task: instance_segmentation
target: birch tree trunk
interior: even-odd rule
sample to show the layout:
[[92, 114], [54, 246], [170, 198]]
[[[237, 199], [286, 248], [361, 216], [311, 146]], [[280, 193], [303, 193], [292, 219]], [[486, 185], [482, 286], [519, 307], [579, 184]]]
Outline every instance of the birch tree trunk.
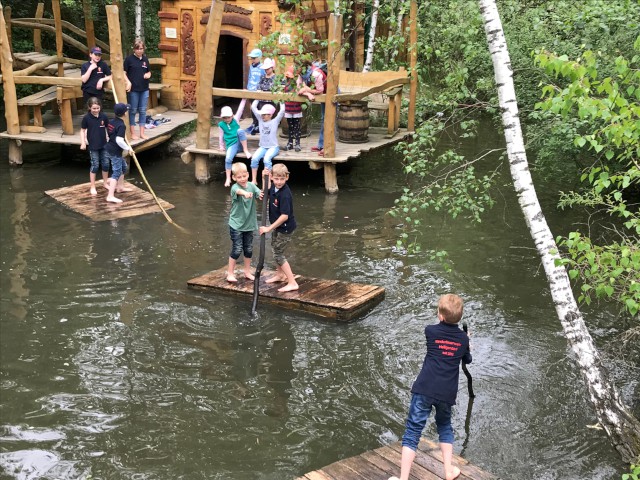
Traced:
[[135, 0], [134, 12], [135, 16], [135, 35], [136, 39], [140, 39], [144, 40], [144, 32], [142, 20], [142, 0]]
[[575, 355], [581, 373], [586, 383], [589, 396], [599, 422], [624, 460], [630, 463], [637, 460], [640, 454], [640, 422], [630, 413], [622, 402], [614, 385], [610, 382], [598, 352], [587, 328], [572, 291], [568, 275], [564, 267], [555, 265], [555, 260], [559, 259], [558, 249], [540, 206], [530, 173], [520, 124], [509, 53], [495, 0], [479, 0], [480, 10], [484, 20], [486, 37], [493, 64], [498, 92], [511, 175], [521, 208], [545, 270], [555, 308], [569, 345]]
[[370, 71], [372, 65], [375, 42], [377, 21], [380, 0], [374, 0], [372, 12], [367, 51], [365, 63], [362, 71], [366, 72]]

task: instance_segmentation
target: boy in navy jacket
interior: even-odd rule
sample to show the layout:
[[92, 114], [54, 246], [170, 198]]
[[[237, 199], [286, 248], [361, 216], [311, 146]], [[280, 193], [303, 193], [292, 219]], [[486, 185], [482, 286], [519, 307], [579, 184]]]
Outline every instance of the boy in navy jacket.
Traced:
[[408, 480], [421, 434], [433, 407], [435, 407], [435, 418], [443, 460], [446, 480], [453, 480], [461, 474], [459, 468], [451, 465], [454, 439], [451, 423], [451, 408], [456, 402], [460, 362], [467, 364], [472, 362], [468, 335], [457, 327], [463, 312], [463, 301], [458, 295], [447, 294], [440, 297], [438, 304], [438, 324], [426, 326], [425, 331], [427, 350], [421, 371], [411, 389], [412, 398], [406, 423], [406, 429], [402, 441], [401, 480]]

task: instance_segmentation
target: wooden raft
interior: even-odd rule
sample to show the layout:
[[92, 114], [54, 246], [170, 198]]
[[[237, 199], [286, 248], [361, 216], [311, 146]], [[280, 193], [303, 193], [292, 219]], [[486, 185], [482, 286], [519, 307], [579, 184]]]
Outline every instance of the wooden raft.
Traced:
[[[284, 283], [265, 284], [265, 280], [275, 272], [263, 270], [260, 280], [260, 302], [266, 302], [290, 309], [302, 310], [324, 317], [342, 321], [348, 321], [362, 314], [377, 304], [384, 298], [385, 288], [377, 286], [345, 282], [336, 280], [328, 280], [299, 276], [296, 280], [299, 286], [297, 291], [281, 293], [277, 291]], [[233, 284], [226, 281], [226, 267], [221, 268], [187, 281], [189, 287], [202, 290], [210, 290], [243, 296], [249, 300], [253, 294], [253, 281], [244, 279], [241, 271], [237, 276], [238, 282]]]
[[[399, 477], [402, 447], [400, 441], [390, 445], [366, 452], [360, 455], [342, 460], [306, 474], [296, 480], [387, 480], [392, 476]], [[438, 444], [422, 438], [420, 442], [410, 476], [411, 480], [433, 480], [444, 479], [444, 470], [442, 462], [442, 458]], [[462, 471], [457, 480], [491, 480], [499, 478], [482, 470], [461, 457], [454, 455], [452, 463]]]
[[[85, 216], [95, 221], [103, 221], [161, 212], [161, 210], [150, 193], [127, 182], [124, 184], [133, 191], [116, 193], [116, 197], [122, 199], [123, 203], [111, 203], [106, 201], [107, 191], [101, 179], [95, 183], [98, 193], [94, 196], [90, 194], [90, 182], [86, 183], [47, 191], [45, 193], [72, 210]], [[164, 210], [174, 209], [173, 205], [159, 198]]]

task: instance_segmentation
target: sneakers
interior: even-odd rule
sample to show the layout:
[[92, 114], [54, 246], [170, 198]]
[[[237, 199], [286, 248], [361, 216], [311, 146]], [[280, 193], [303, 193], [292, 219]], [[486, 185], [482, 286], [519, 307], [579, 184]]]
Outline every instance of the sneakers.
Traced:
[[301, 150], [301, 148], [299, 144], [296, 144], [294, 148], [294, 149], [296, 152], [300, 152]]
[[284, 148], [284, 150], [289, 151], [294, 149], [294, 148], [293, 144], [289, 144], [291, 143], [287, 144]]
[[311, 151], [315, 152], [319, 152], [323, 150], [323, 149], [324, 148], [315, 146], [311, 148]]
[[259, 126], [257, 125], [252, 125], [247, 129], [246, 133], [253, 135], [259, 134]]

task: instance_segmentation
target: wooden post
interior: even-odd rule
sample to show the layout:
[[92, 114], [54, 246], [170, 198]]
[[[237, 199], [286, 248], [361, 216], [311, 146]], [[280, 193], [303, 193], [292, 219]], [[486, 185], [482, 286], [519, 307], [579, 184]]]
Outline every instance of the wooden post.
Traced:
[[[62, 29], [60, 5], [60, 0], [52, 0], [52, 8], [54, 16], [56, 35], [56, 51], [59, 58], [63, 58], [63, 46], [64, 46], [62, 34], [63, 34]], [[63, 63], [61, 60], [58, 64], [58, 77], [64, 77], [64, 68]]]
[[[34, 49], [35, 52], [42, 53], [41, 34], [41, 29], [34, 29], [33, 37]], [[37, 6], [35, 17], [37, 19], [42, 19], [44, 11], [44, 3], [40, 2]]]
[[90, 51], [96, 44], [94, 25], [91, 4], [90, 0], [83, 0], [83, 10], [85, 23], [85, 27], [87, 43], [88, 51]]
[[8, 6], [4, 8], [4, 13], [8, 42], [11, 48], [11, 52], [13, 57], [12, 38], [12, 28], [11, 19], [12, 11], [11, 6]]
[[[124, 74], [124, 59], [123, 57], [119, 13], [117, 5], [106, 5], [106, 11], [108, 24], [109, 40], [110, 56], [112, 76], [112, 86], [114, 90], [114, 97], [120, 103], [127, 103], [126, 88], [126, 84]], [[127, 137], [130, 137], [129, 119], [128, 115], [124, 115], [124, 119], [126, 126]], [[103, 89], [107, 86], [103, 84]]]
[[[4, 16], [3, 7], [0, 3], [0, 30], [0, 70], [2, 73], [2, 80], [4, 92], [5, 115], [7, 126], [7, 133], [13, 135], [18, 135], [20, 131], [16, 89], [13, 74], [13, 60], [11, 54], [11, 46], [8, 38]], [[22, 153], [20, 140], [9, 139], [8, 159], [10, 165], [22, 165]]]
[[[336, 104], [333, 97], [337, 94], [339, 81], [341, 62], [341, 55], [342, 47], [341, 40], [343, 21], [342, 15], [338, 14], [331, 14], [329, 19], [328, 42], [328, 51], [327, 66], [328, 70], [326, 92], [324, 126], [324, 150], [325, 158], [331, 158], [335, 156], [335, 138]], [[324, 172], [325, 188], [328, 193], [336, 193], [338, 190], [336, 170], [336, 165], [333, 163], [324, 163]]]
[[417, 49], [418, 27], [417, 0], [412, 0], [410, 7], [410, 20], [411, 24], [410, 31], [410, 70], [411, 74], [410, 91], [408, 118], [408, 131], [415, 131], [416, 102], [418, 82], [417, 71]]
[[[200, 149], [209, 149], [210, 145], [211, 114], [213, 105], [211, 88], [212, 88], [215, 69], [217, 52], [224, 8], [224, 2], [217, 0], [213, 0], [211, 9], [206, 29], [204, 47], [199, 61], [200, 65], [197, 89], [197, 114], [196, 147]], [[195, 157], [195, 174], [198, 182], [205, 183], [210, 180], [209, 166], [209, 155], [197, 153]]]
[[74, 131], [73, 126], [73, 121], [70, 100], [71, 99], [65, 98], [64, 91], [64, 87], [58, 86], [56, 90], [57, 98], [57, 103], [59, 108], [59, 112], [61, 119], [63, 133], [67, 135], [73, 135]]

